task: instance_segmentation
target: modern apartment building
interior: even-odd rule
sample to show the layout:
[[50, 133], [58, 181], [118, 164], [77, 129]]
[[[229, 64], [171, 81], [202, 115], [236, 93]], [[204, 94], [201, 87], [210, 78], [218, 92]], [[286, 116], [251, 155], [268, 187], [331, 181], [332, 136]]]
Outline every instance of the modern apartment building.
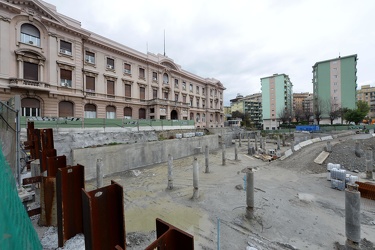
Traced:
[[368, 114], [369, 118], [373, 119], [374, 121], [375, 117], [375, 87], [371, 87], [370, 85], [364, 85], [360, 87], [362, 88], [358, 90], [357, 91], [357, 100], [365, 101], [369, 105], [370, 109], [369, 113]]
[[89, 31], [81, 28], [80, 22], [57, 12], [55, 6], [39, 0], [26, 0], [22, 1], [2, 0], [0, 4], [0, 100], [6, 100], [15, 95], [21, 95], [22, 116], [74, 117], [97, 118], [165, 119], [194, 120], [197, 127], [222, 127], [224, 121], [223, 98], [224, 86], [219, 80], [198, 76], [185, 70], [170, 58], [159, 54], [149, 53], [145, 54]]
[[238, 111], [245, 114], [245, 113], [249, 115], [249, 119], [251, 123], [251, 124], [248, 125], [259, 128], [261, 126], [262, 120], [262, 94], [260, 93], [257, 93], [249, 95], [245, 96], [245, 97], [239, 94], [237, 96], [235, 99], [230, 100], [231, 104], [231, 112]]
[[322, 113], [321, 118], [322, 118], [320, 123], [329, 123], [329, 112], [344, 108], [354, 109], [356, 105], [356, 91], [357, 83], [356, 85], [357, 77], [356, 75], [357, 71], [357, 54], [331, 59], [315, 63], [313, 67], [313, 83], [314, 105], [314, 113], [316, 109]]
[[280, 116], [286, 113], [290, 114], [290, 119], [292, 118], [293, 110], [293, 97], [292, 92], [293, 85], [288, 75], [284, 74], [274, 74], [274, 75], [262, 78], [261, 77], [262, 100], [262, 109], [263, 125], [263, 129], [269, 130], [273, 130], [278, 129], [281, 122]]

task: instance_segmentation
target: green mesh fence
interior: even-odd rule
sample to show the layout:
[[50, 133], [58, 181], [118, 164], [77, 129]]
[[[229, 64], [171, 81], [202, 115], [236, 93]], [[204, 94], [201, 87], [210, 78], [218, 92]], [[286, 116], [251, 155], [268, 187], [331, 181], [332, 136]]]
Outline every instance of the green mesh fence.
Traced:
[[18, 195], [15, 180], [9, 165], [4, 156], [2, 150], [0, 150], [0, 223], [0, 250], [6, 250], [23, 249], [27, 250], [42, 249], [42, 247], [37, 234]]

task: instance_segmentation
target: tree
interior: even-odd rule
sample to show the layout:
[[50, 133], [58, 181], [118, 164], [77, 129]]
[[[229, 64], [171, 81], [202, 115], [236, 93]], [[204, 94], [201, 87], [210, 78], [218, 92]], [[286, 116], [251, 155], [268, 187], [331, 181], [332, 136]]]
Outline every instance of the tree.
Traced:
[[307, 108], [303, 110], [303, 114], [304, 120], [308, 122], [309, 123], [310, 121], [310, 117], [314, 114], [310, 111], [311, 110]]
[[304, 112], [301, 106], [297, 106], [294, 110], [294, 117], [297, 123], [301, 121], [304, 116]]
[[356, 124], [360, 123], [365, 117], [368, 113], [370, 109], [367, 103], [363, 101], [358, 101], [356, 104], [357, 108], [353, 110], [351, 109], [350, 109], [345, 113], [344, 117], [350, 124], [350, 122], [354, 122]]
[[335, 103], [332, 99], [328, 106], [329, 108], [328, 112], [331, 125], [333, 125], [333, 121], [337, 118], [340, 117], [340, 113], [339, 113], [340, 108], [338, 108], [338, 104]]
[[357, 109], [357, 110], [362, 116], [363, 114], [363, 118], [367, 115], [370, 110], [370, 108], [367, 102], [360, 100], [356, 103]]
[[283, 109], [279, 111], [277, 115], [278, 115], [279, 120], [281, 120], [283, 124], [285, 124], [289, 121], [290, 123], [291, 113], [289, 111], [284, 108]]
[[341, 124], [343, 124], [343, 120], [345, 119], [345, 115], [349, 110], [349, 109], [345, 107], [346, 108], [339, 108], [338, 113], [338, 114], [341, 119]]
[[324, 105], [322, 100], [319, 97], [315, 97], [314, 100], [314, 111], [313, 111], [315, 119], [316, 119], [318, 126], [322, 117], [322, 115], [325, 109], [324, 110]]

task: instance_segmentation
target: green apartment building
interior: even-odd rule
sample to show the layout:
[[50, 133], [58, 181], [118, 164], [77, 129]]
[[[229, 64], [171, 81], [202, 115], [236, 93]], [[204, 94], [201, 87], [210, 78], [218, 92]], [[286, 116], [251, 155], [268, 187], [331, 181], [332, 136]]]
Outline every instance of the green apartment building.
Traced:
[[[314, 98], [313, 103], [314, 112], [319, 109], [322, 112], [320, 124], [325, 124], [330, 123], [329, 116], [329, 112], [343, 108], [355, 109], [356, 103], [356, 90], [357, 86], [356, 82], [357, 78], [356, 74], [357, 70], [356, 66], [357, 64], [357, 54], [336, 58], [315, 63], [313, 67], [313, 94]], [[337, 120], [335, 122], [339, 122], [342, 120]]]
[[275, 74], [268, 77], [261, 78], [262, 100], [262, 109], [263, 125], [263, 129], [268, 130], [274, 130], [278, 129], [281, 122], [280, 117], [284, 110], [292, 114], [293, 112], [293, 100], [292, 89], [293, 85], [290, 80], [289, 76], [285, 74]]

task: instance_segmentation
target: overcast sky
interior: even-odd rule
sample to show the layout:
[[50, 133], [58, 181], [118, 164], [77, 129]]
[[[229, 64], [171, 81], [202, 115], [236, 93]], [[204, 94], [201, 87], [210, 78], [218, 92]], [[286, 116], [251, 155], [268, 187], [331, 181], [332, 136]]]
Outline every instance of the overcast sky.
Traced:
[[277, 73], [286, 73], [293, 83], [293, 92], [312, 92], [312, 67], [316, 62], [357, 53], [359, 59], [357, 66], [357, 87], [367, 84], [375, 87], [375, 27], [375, 0], [254, 0], [190, 0], [186, 1], [170, 0], [132, 0], [46, 0], [57, 6], [57, 11], [81, 22], [83, 28], [108, 38], [144, 53], [148, 51], [155, 54], [164, 54], [164, 29], [165, 33], [166, 55], [185, 70], [205, 78], [214, 78], [220, 80], [226, 88], [224, 95], [224, 105], [229, 105], [229, 100], [235, 98], [237, 94], [247, 95], [261, 92], [260, 78]]

